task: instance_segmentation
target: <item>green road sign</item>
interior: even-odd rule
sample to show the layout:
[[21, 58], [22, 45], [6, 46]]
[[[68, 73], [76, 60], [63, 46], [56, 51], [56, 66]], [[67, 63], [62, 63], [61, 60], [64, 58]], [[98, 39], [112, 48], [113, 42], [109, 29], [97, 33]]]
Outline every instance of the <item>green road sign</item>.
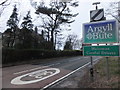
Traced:
[[118, 42], [118, 35], [117, 31], [118, 33], [117, 25], [117, 21], [115, 20], [105, 20], [107, 21], [102, 21], [89, 23], [83, 24], [83, 42], [86, 43], [113, 43]]
[[119, 48], [120, 49], [118, 45], [114, 45], [116, 46], [85, 46], [83, 47], [84, 53], [83, 51], [84, 56], [119, 56], [120, 54], [119, 50], [120, 52]]

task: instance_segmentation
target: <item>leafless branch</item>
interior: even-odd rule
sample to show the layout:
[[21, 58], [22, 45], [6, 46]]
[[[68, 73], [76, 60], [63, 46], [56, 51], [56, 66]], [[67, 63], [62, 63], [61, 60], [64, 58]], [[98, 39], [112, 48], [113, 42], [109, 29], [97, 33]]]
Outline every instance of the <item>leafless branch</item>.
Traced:
[[[1, 10], [0, 10], [0, 18], [2, 13], [2, 14], [6, 7], [11, 4], [11, 0], [10, 1], [9, 0], [6, 0], [0, 3], [0, 6], [1, 6]], [[9, 2], [8, 2], [9, 1]], [[8, 3], [7, 2], [8, 2]], [[7, 3], [7, 4], [6, 4]]]
[[0, 5], [4, 5], [8, 0], [4, 0], [6, 1], [1, 2]]
[[[10, 5], [11, 1], [12, 0], [8, 1], [10, 0], [6, 0], [2, 2], [1, 1], [0, 5], [5, 6], [6, 6]], [[9, 2], [9, 3], [6, 2], [10, 1]]]

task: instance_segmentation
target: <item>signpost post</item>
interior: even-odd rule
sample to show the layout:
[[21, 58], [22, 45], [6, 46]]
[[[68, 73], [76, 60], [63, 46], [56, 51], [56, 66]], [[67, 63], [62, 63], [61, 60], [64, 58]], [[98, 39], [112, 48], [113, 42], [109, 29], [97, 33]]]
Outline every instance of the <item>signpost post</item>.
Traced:
[[[90, 11], [90, 23], [87, 23], [83, 24], [83, 41], [84, 43], [82, 44], [86, 44], [89, 45], [90, 43], [91, 46], [84, 46], [83, 48], [83, 52], [84, 56], [90, 56], [91, 58], [91, 67], [90, 71], [91, 77], [92, 79], [94, 75], [93, 74], [93, 65], [92, 56], [105, 56], [106, 58], [107, 76], [109, 80], [110, 75], [109, 77], [109, 71], [108, 56], [120, 56], [120, 45], [107, 45], [109, 44], [118, 43], [118, 24], [116, 20], [106, 20], [106, 18], [104, 16], [104, 10], [102, 9], [98, 9], [97, 4], [100, 4], [100, 2], [95, 2], [97, 3], [93, 3], [93, 5], [96, 5], [96, 10], [94, 10]], [[106, 44], [106, 46], [101, 46], [98, 44]], [[91, 44], [96, 44], [100, 46], [92, 46], [93, 45]]]

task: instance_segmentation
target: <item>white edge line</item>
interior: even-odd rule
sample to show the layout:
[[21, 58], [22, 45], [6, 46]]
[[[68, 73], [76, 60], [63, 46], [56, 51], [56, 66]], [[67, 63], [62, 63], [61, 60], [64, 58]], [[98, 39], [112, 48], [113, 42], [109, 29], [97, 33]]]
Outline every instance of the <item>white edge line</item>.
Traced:
[[53, 82], [47, 85], [41, 89], [39, 90], [43, 90], [47, 88], [61, 80], [69, 76], [75, 72], [86, 66], [90, 64], [90, 62], [86, 64], [81, 67], [80, 67], [77, 69], [73, 71], [61, 78], [56, 80], [56, 81]]
[[[86, 64], [73, 71], [66, 75], [61, 78], [58, 79], [51, 83], [47, 85], [41, 89], [39, 90], [43, 90], [46, 89], [56, 83], [60, 81], [74, 73], [79, 70], [90, 64], [90, 62]], [[96, 59], [93, 61], [101, 59], [99, 58], [97, 59]]]

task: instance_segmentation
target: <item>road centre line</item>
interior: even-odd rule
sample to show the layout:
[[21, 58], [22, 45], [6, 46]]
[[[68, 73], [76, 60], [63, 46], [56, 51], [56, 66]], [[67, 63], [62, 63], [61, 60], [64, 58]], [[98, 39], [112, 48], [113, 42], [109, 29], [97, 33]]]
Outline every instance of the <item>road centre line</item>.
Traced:
[[69, 60], [69, 62], [72, 62], [78, 60], [80, 59], [72, 59], [74, 60]]
[[31, 70], [26, 70], [14, 73], [15, 74], [19, 74], [31, 71], [39, 69], [46, 68], [54, 65], [52, 64], [53, 65], [44, 66], [36, 68], [30, 69]]
[[[47, 66], [43, 66], [41, 67], [35, 68], [28, 70], [26, 70], [18, 72], [12, 73], [16, 75], [18, 74], [21, 74], [26, 72], [33, 71], [39, 69], [46, 68], [52, 66], [59, 65], [61, 63], [55, 63], [57, 64], [52, 64]], [[79, 59], [76, 59], [72, 60], [68, 60], [71, 61], [69, 62], [74, 61]]]
[[76, 60], [87, 58], [89, 57], [81, 57], [83, 58], [72, 59], [74, 60], [69, 60], [69, 62], [78, 61]]
[[[79, 70], [85, 67], [91, 63], [92, 62], [88, 62], [88, 63], [84, 65], [73, 71], [62, 77], [47, 85], [41, 89], [39, 90], [44, 90], [48, 88], [58, 82], [66, 78]], [[92, 61], [97, 61], [101, 58], [96, 58], [98, 59], [96, 59]]]
[[26, 72], [33, 71], [39, 69], [46, 68], [52, 66], [54, 66], [59, 64], [61, 63], [55, 63], [57, 64], [53, 64], [46, 66], [44, 66], [36, 68], [31, 69], [18, 72], [12, 74], [18, 75], [16, 74], [21, 74]]
[[70, 62], [76, 61], [83, 58], [79, 58], [70, 60], [68, 61]]
[[[57, 64], [53, 64], [46, 66], [44, 66], [36, 68], [31, 69], [18, 72], [12, 73], [16, 75], [18, 74], [21, 74], [26, 72], [33, 71], [39, 69], [46, 68], [52, 66], [59, 65], [61, 63], [55, 63]], [[96, 60], [95, 58], [94, 62]], [[74, 59], [77, 60], [79, 59]], [[73, 61], [72, 59], [71, 61]]]
[[19, 74], [31, 71], [43, 68], [47, 67], [49, 66], [43, 66], [41, 67], [35, 68], [28, 70], [26, 70], [14, 73], [15, 74]]
[[83, 58], [87, 58], [89, 57], [85, 57]]

